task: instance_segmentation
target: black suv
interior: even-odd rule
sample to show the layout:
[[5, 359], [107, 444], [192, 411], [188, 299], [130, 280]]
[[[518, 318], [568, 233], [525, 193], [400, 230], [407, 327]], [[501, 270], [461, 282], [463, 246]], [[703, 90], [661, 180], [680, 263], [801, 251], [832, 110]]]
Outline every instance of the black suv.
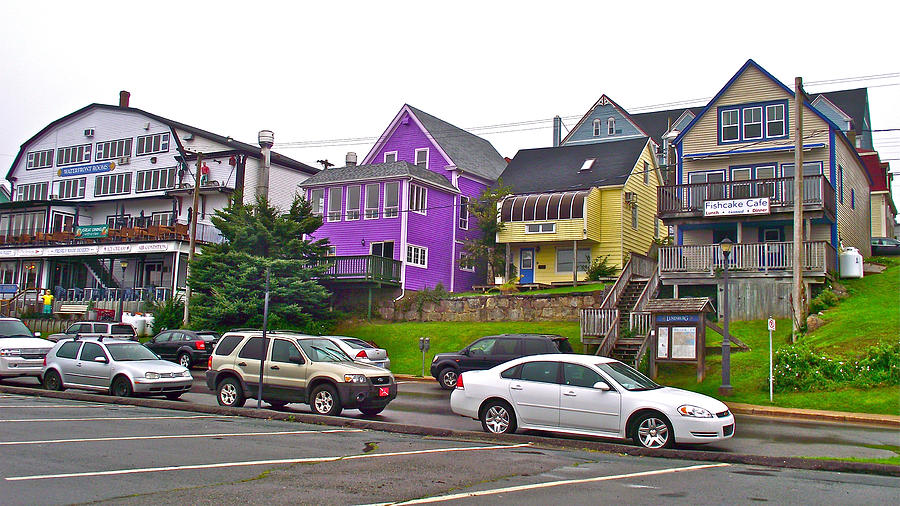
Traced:
[[206, 366], [213, 349], [220, 336], [212, 331], [198, 331], [179, 329], [163, 331], [144, 345], [165, 360], [176, 362], [189, 370], [192, 365], [201, 364]]
[[431, 365], [431, 374], [438, 382], [443, 389], [450, 390], [456, 386], [457, 378], [460, 373], [472, 370], [485, 370], [500, 364], [523, 356], [554, 353], [574, 353], [567, 338], [559, 335], [535, 334], [503, 334], [480, 338], [459, 352], [436, 354]]

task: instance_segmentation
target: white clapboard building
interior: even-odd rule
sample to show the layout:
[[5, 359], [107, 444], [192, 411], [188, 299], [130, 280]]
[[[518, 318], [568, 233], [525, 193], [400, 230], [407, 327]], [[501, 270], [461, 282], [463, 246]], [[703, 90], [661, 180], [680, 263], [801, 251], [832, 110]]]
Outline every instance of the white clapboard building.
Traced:
[[[50, 289], [59, 300], [140, 300], [152, 296], [165, 299], [185, 287], [190, 219], [197, 216], [197, 245], [221, 241], [221, 236], [210, 220], [215, 210], [224, 208], [233, 192], [241, 192], [248, 203], [254, 201], [257, 194], [265, 193], [273, 204], [286, 210], [302, 182], [319, 169], [269, 151], [272, 132], [260, 132], [261, 148], [129, 107], [130, 93], [122, 91], [118, 105], [91, 104], [54, 121], [23, 143], [7, 175], [11, 188], [11, 202], [0, 203], [0, 291], [5, 299], [24, 298], [38, 290]], [[202, 154], [199, 200], [195, 210], [192, 201], [198, 152]]]

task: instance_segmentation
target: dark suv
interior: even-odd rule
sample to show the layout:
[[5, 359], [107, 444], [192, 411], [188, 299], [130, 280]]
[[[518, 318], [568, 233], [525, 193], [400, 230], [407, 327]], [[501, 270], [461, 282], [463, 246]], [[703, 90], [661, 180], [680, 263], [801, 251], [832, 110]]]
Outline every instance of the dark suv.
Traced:
[[176, 362], [186, 368], [199, 364], [205, 366], [219, 337], [214, 331], [196, 331], [180, 329], [162, 331], [144, 345], [165, 360]]
[[450, 390], [456, 386], [457, 378], [460, 373], [472, 370], [485, 370], [500, 364], [523, 356], [553, 353], [574, 353], [567, 338], [559, 335], [531, 334], [504, 334], [480, 338], [459, 352], [436, 354], [431, 365], [431, 374], [438, 382], [443, 389]]

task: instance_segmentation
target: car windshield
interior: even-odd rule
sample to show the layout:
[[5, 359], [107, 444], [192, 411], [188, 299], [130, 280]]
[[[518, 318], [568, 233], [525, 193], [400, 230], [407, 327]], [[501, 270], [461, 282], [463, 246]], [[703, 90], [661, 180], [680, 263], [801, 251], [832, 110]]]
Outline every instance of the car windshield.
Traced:
[[7, 337], [34, 337], [33, 333], [20, 321], [12, 320], [5, 321], [0, 321], [0, 338]]
[[211, 333], [198, 333], [197, 336], [201, 339], [205, 341], [217, 341], [219, 337], [217, 334]]
[[126, 324], [118, 324], [116, 325], [112, 325], [111, 330], [111, 334], [122, 334], [127, 335], [134, 336], [135, 334], [134, 328], [130, 325]]
[[298, 341], [305, 354], [311, 361], [318, 362], [349, 362], [353, 360], [341, 350], [338, 347], [335, 343], [327, 339], [302, 339]]
[[158, 358], [153, 352], [138, 343], [111, 343], [106, 345], [109, 352], [115, 361], [130, 361], [157, 360]]
[[352, 338], [345, 338], [341, 340], [349, 346], [354, 349], [370, 349], [375, 347], [361, 340]]
[[657, 389], [662, 387], [638, 371], [627, 365], [619, 362], [610, 362], [597, 364], [598, 368], [609, 376], [624, 388], [630, 391], [639, 391]]

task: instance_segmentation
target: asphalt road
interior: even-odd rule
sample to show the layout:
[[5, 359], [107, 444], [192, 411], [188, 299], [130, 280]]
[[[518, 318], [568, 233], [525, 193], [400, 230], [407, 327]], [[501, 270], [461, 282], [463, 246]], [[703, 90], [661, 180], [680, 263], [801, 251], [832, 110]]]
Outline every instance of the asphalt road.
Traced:
[[528, 444], [503, 444], [434, 438], [270, 420], [195, 414], [179, 411], [4, 394], [0, 398], [0, 478], [3, 504], [65, 504], [91, 502], [123, 504], [224, 504], [243, 503], [292, 504], [367, 504], [415, 500], [419, 503], [446, 502], [478, 504], [501, 501], [528, 504], [592, 504], [618, 501], [640, 504], [744, 503], [748, 502], [892, 504], [900, 494], [897, 478], [631, 456], [574, 450], [550, 449]]
[[[895, 452], [877, 446], [900, 446], [900, 430], [841, 423], [788, 420], [736, 414], [736, 432], [734, 438], [720, 443], [682, 447], [706, 450], [776, 457], [876, 458], [888, 458], [896, 456]], [[481, 431], [480, 422], [453, 414], [449, 408], [449, 392], [441, 389], [436, 382], [400, 381], [398, 397], [380, 415], [368, 419], [421, 426], [461, 430]], [[205, 386], [204, 371], [194, 370], [195, 381], [191, 391], [183, 396], [181, 401], [206, 405], [217, 405], [215, 395]], [[282, 412], [310, 413], [309, 407], [303, 404], [289, 404]], [[24, 386], [36, 386], [36, 380], [29, 378], [6, 381]], [[364, 418], [357, 410], [346, 410], [343, 415], [352, 418]], [[244, 406], [255, 407], [256, 401], [250, 398]]]

